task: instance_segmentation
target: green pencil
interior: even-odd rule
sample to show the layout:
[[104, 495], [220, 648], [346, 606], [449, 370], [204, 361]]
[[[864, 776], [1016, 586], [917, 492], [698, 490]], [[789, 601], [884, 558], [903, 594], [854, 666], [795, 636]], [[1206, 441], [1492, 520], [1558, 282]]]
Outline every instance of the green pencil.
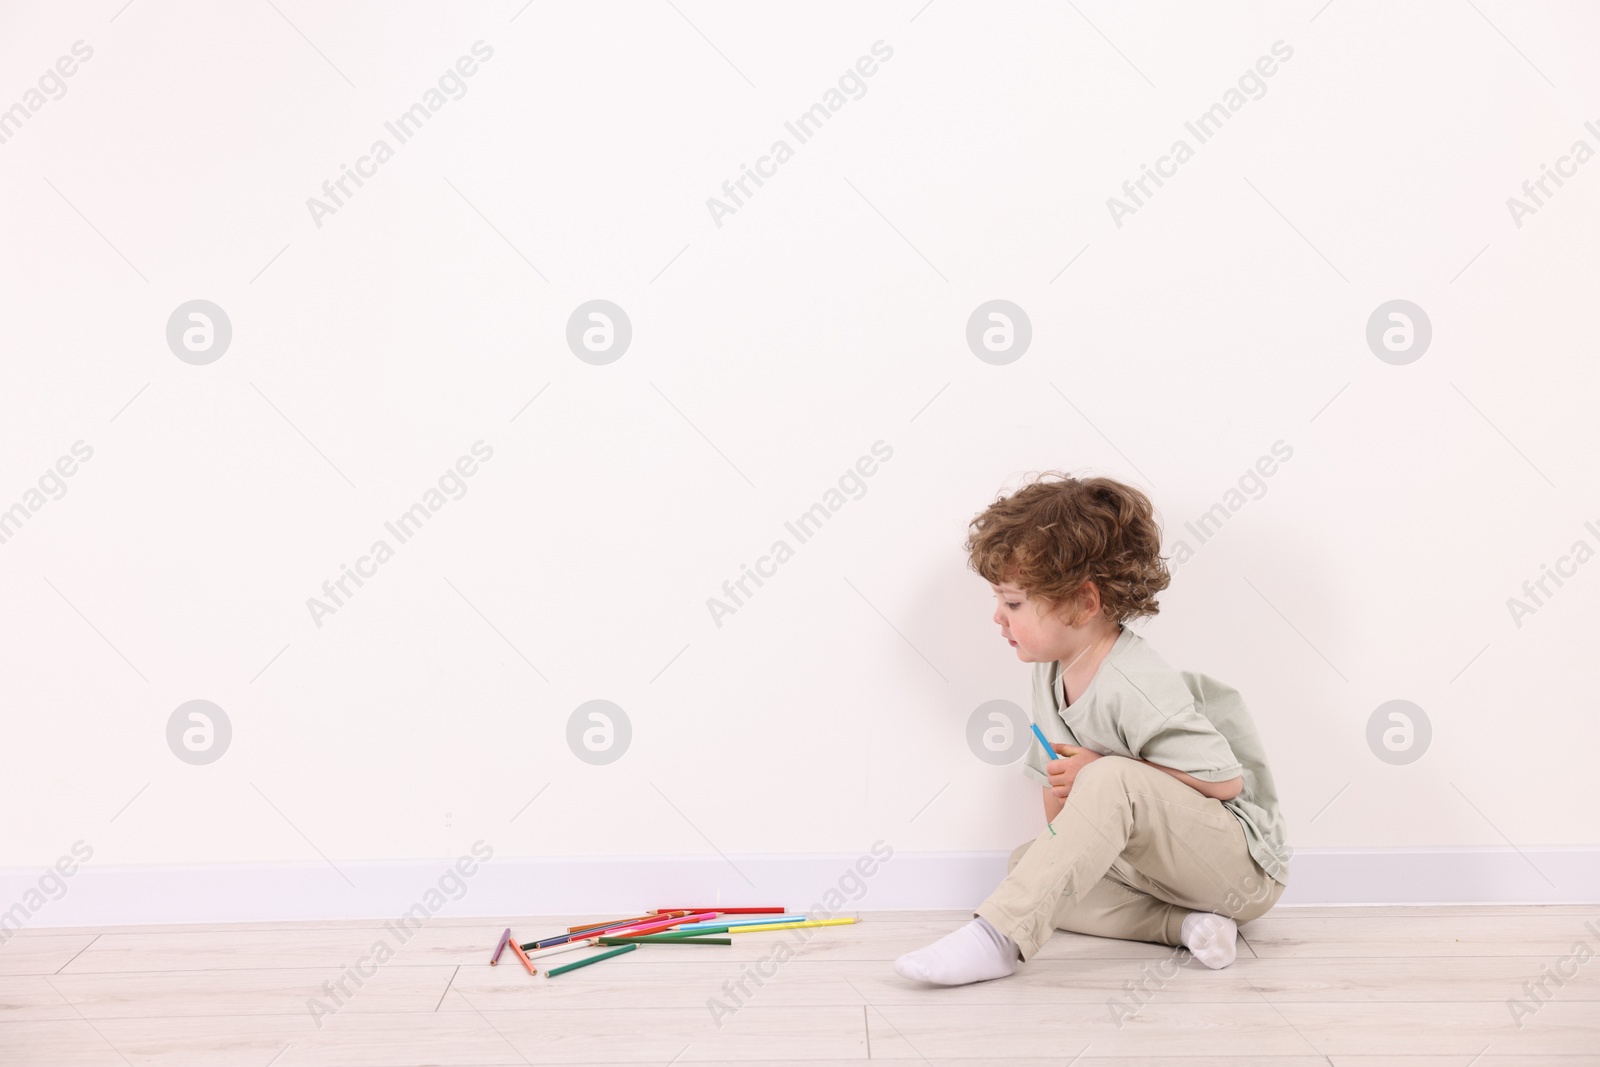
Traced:
[[603, 953], [577, 961], [573, 963], [550, 969], [546, 972], [548, 977], [552, 977], [576, 969], [637, 949], [638, 943], [630, 943]]
[[604, 936], [616, 936], [627, 937], [636, 936], [641, 937], [648, 936], [663, 939], [673, 939], [693, 937], [729, 932], [730, 926], [713, 926], [711, 927], [683, 930], [666, 929], [648, 934], [635, 935], [621, 934]]
[[610, 945], [652, 943], [678, 944], [732, 945], [731, 937], [706, 937], [702, 938], [685, 937], [641, 936], [636, 938], [620, 937], [600, 937], [597, 943], [603, 946]]

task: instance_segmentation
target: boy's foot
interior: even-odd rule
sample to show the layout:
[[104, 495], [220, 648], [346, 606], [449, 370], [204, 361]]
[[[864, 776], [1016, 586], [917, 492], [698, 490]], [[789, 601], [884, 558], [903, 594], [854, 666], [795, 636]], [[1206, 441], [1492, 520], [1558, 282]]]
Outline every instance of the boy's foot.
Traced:
[[1213, 969], [1220, 969], [1228, 966], [1234, 962], [1236, 955], [1237, 926], [1232, 918], [1209, 912], [1191, 912], [1181, 921], [1180, 940], [1206, 967]]
[[903, 977], [945, 985], [957, 985], [1009, 976], [1016, 970], [1019, 954], [1017, 944], [993, 927], [985, 918], [978, 917], [933, 944], [901, 956], [895, 961], [895, 971]]

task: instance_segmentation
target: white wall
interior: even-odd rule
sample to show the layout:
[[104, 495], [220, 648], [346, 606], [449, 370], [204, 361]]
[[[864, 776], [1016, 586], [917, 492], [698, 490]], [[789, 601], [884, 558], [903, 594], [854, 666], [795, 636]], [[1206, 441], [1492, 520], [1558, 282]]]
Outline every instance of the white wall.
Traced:
[[[1518, 226], [1506, 202], [1580, 140], [1600, 149], [1595, 12], [1559, 5], [1251, 5], [706, 4], [232, 5], [8, 4], [0, 37], [0, 108], [17, 103], [81, 39], [94, 53], [0, 145], [0, 506], [28, 512], [0, 548], [0, 704], [5, 718], [0, 865], [27, 876], [86, 841], [95, 867], [348, 862], [454, 857], [482, 838], [502, 857], [859, 853], [881, 838], [905, 853], [1005, 850], [1039, 830], [1038, 789], [968, 750], [966, 719], [985, 700], [1028, 701], [1028, 674], [988, 621], [993, 600], [960, 551], [968, 519], [1030, 472], [1058, 467], [1126, 479], [1152, 494], [1175, 552], [1185, 529], [1280, 440], [1294, 453], [1176, 575], [1145, 635], [1175, 666], [1205, 671], [1243, 690], [1267, 743], [1298, 849], [1597, 846], [1589, 769], [1600, 740], [1591, 681], [1600, 564], [1585, 564], [1519, 626], [1506, 602], [1579, 540], [1600, 549], [1592, 311], [1600, 163], [1589, 162]], [[616, 763], [588, 766], [566, 746], [567, 716], [593, 698], [625, 708], [634, 737]], [[1392, 698], [1419, 704], [1434, 730], [1423, 759], [1390, 766], [1367, 747], [1368, 717]], [[566, 346], [568, 316], [596, 297], [622, 306], [634, 333], [621, 359], [592, 366]], [[167, 747], [168, 717], [195, 698], [224, 708], [234, 735], [221, 759], [192, 767]], [[1394, 366], [1367, 347], [1368, 316], [1396, 297], [1424, 308], [1434, 335], [1421, 359]], [[968, 316], [994, 298], [1022, 306], [1034, 337], [1015, 362], [991, 366], [967, 347]], [[198, 297], [227, 312], [232, 344], [207, 366], [177, 359], [164, 334], [175, 308]], [[409, 544], [384, 530], [479, 440], [494, 453]], [[893, 454], [808, 544], [784, 530], [880, 440]], [[384, 130], [480, 40], [494, 52], [407, 144]], [[784, 129], [880, 41], [894, 52], [807, 144]], [[1207, 144], [1185, 129], [1279, 41], [1294, 51]], [[720, 627], [706, 602], [781, 537], [796, 554]], [[319, 628], [306, 602], [382, 537], [396, 554]], [[795, 154], [719, 227], [706, 202], [782, 137]], [[1182, 137], [1195, 154], [1119, 227], [1106, 202]], [[395, 153], [319, 227], [306, 203], [381, 137]], [[55, 498], [29, 511], [29, 490], [79, 440], [94, 451]]]

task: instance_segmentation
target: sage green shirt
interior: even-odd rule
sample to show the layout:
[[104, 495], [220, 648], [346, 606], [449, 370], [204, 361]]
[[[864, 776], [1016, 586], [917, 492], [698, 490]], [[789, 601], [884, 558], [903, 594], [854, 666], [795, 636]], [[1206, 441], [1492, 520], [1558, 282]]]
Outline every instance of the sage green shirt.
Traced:
[[[1174, 670], [1137, 634], [1125, 626], [1080, 698], [1069, 705], [1066, 701], [1059, 660], [1033, 664], [1033, 718], [1049, 741], [1091, 749], [1094, 753], [1139, 759], [1181, 771], [1206, 782], [1220, 782], [1243, 776], [1242, 792], [1234, 799], [1220, 802], [1241, 822], [1250, 854], [1268, 875], [1286, 886], [1290, 853], [1276, 792], [1262, 742], [1239, 692], [1201, 673]], [[1048, 786], [1043, 748], [1034, 740], [1024, 756], [1023, 775], [1041, 786]]]

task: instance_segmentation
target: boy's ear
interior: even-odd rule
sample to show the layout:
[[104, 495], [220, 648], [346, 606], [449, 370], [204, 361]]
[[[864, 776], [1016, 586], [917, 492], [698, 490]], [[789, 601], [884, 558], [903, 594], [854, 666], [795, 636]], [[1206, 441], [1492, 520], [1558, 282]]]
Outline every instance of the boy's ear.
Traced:
[[1070, 626], [1080, 626], [1088, 622], [1100, 611], [1101, 603], [1097, 587], [1091, 579], [1085, 579], [1084, 583], [1075, 592], [1072, 600], [1063, 608], [1063, 616]]

